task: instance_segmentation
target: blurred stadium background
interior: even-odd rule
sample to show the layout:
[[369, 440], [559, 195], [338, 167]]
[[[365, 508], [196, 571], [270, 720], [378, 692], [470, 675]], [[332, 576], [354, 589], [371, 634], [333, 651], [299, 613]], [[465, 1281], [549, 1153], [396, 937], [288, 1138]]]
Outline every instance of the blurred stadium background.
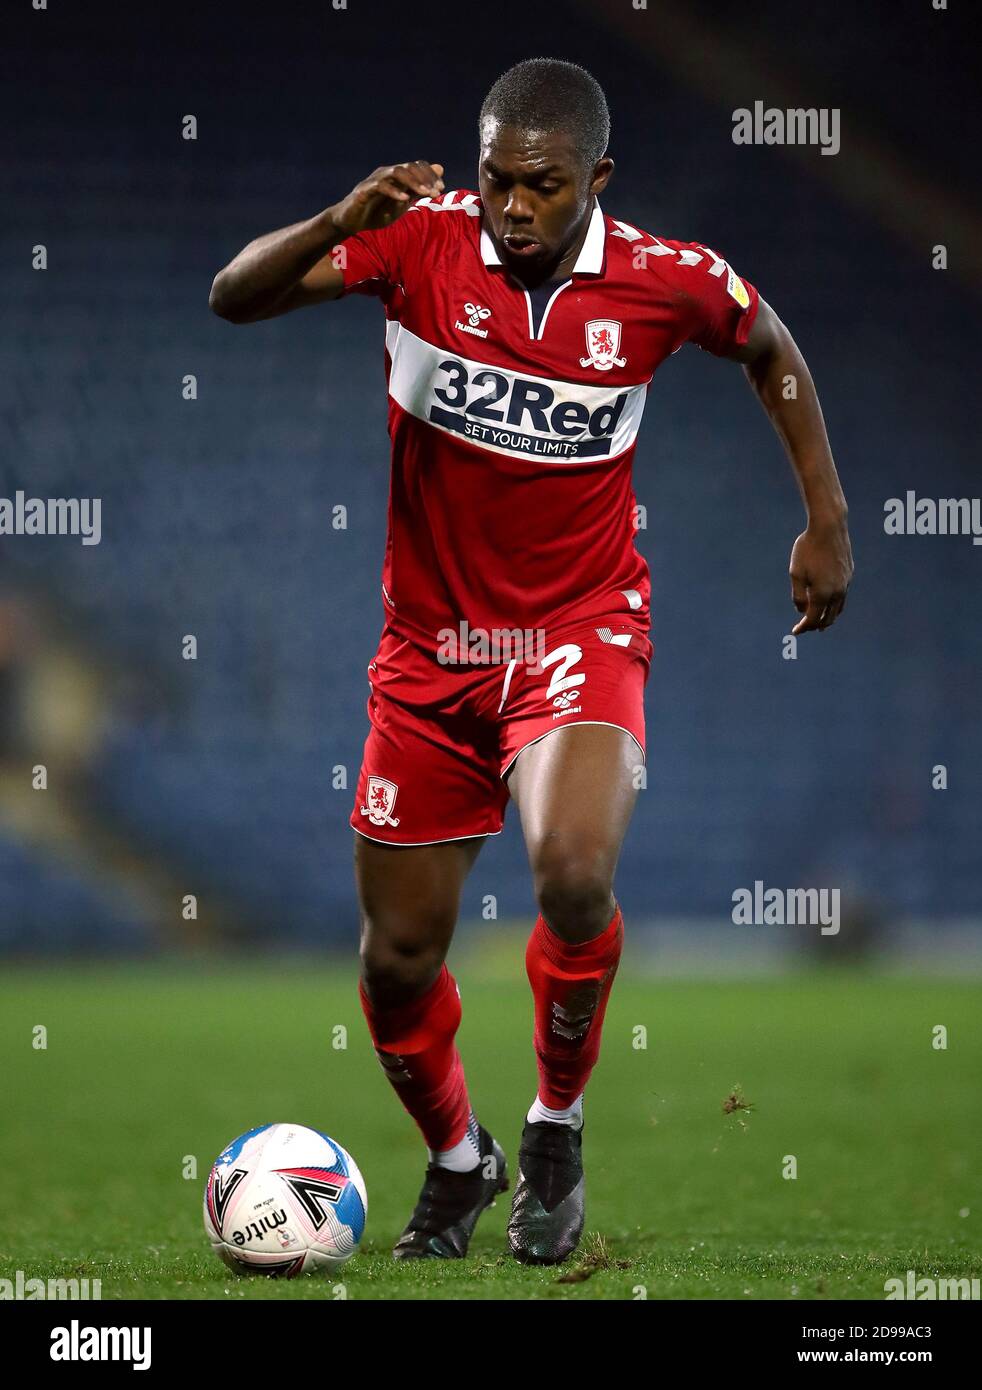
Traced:
[[[649, 775], [620, 864], [617, 888], [636, 939], [670, 958], [756, 969], [818, 942], [813, 928], [733, 928], [730, 896], [738, 886], [841, 887], [845, 921], [839, 942], [822, 937], [818, 957], [869, 948], [964, 964], [979, 948], [980, 552], [966, 537], [886, 537], [882, 510], [887, 497], [978, 495], [978, 372], [973, 362], [982, 274], [980, 219], [969, 190], [975, 92], [966, 35], [925, 0], [881, 0], [856, 6], [757, 4], [500, 4], [480, 15], [431, 0], [397, 8], [356, 0], [341, 12], [327, 4], [114, 6], [23, 8], [5, 79], [7, 213], [2, 234], [1, 496], [101, 497], [103, 539], [0, 537], [0, 954], [189, 952], [228, 947], [354, 951], [356, 924], [348, 818], [365, 732], [366, 671], [382, 622], [379, 588], [388, 471], [380, 306], [356, 301], [237, 329], [207, 312], [210, 278], [249, 238], [326, 207], [380, 162], [421, 156], [445, 163], [449, 188], [475, 186], [477, 107], [496, 74], [519, 58], [544, 54], [585, 63], [609, 93], [617, 171], [603, 209], [662, 235], [708, 242], [757, 285], [794, 331], [816, 378], [850, 505], [858, 577], [843, 622], [782, 659], [782, 639], [794, 622], [785, 570], [802, 511], [787, 464], [738, 369], [687, 348], [654, 378], [637, 456], [636, 491], [649, 520], [638, 541], [652, 564], [655, 655], [648, 695]], [[764, 104], [841, 108], [842, 152], [732, 144], [732, 109]], [[465, 894], [463, 933], [479, 933], [484, 895], [496, 895], [499, 924], [535, 913], [516, 817], [484, 850]], [[182, 919], [183, 895], [198, 896], [197, 921]], [[48, 247], [49, 269], [31, 269], [35, 245]], [[934, 245], [948, 246], [948, 270], [932, 268]], [[934, 765], [947, 767], [947, 790], [931, 789]], [[182, 659], [184, 635], [197, 637], [198, 660]], [[186, 114], [198, 118], [197, 140], [181, 139]], [[36, 765], [47, 767], [47, 791], [31, 786]], [[186, 374], [197, 378], [197, 400], [181, 396]], [[336, 505], [347, 507], [347, 529], [331, 526]]]

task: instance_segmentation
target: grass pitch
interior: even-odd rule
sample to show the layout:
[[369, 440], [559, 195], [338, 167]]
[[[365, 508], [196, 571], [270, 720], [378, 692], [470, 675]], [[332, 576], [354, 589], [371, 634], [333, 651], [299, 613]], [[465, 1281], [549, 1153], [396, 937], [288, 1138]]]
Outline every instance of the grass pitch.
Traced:
[[[420, 1138], [392, 1094], [369, 1047], [350, 967], [268, 961], [245, 966], [15, 968], [0, 983], [0, 1077], [6, 1209], [0, 1241], [0, 1276], [100, 1278], [103, 1299], [778, 1299], [883, 1298], [886, 1277], [979, 1277], [982, 1211], [982, 1006], [980, 983], [827, 973], [728, 983], [657, 981], [622, 967], [608, 1011], [602, 1056], [586, 1104], [587, 1234], [579, 1254], [559, 1269], [523, 1270], [506, 1254], [507, 1195], [481, 1219], [467, 1261], [398, 1264], [388, 1254], [416, 1199], [426, 1157]], [[289, 1282], [234, 1276], [212, 1255], [201, 1226], [201, 1192], [212, 1160], [230, 1139], [251, 1126], [278, 1119], [306, 1123], [329, 1132], [353, 1152], [366, 1178], [370, 1210], [363, 1249], [334, 1280], [313, 1276]], [[522, 1120], [534, 1088], [530, 1002], [517, 938], [513, 964], [487, 972], [476, 960], [452, 962], [464, 996], [460, 1040], [475, 1110], [505, 1148], [512, 1173]], [[947, 1027], [947, 1049], [931, 1046], [935, 1025]], [[47, 1047], [32, 1045], [37, 1024], [47, 1029]]]

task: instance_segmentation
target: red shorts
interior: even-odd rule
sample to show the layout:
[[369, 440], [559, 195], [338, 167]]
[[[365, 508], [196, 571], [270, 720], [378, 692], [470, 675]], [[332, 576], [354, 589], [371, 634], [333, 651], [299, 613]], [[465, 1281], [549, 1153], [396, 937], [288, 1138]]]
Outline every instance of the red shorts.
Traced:
[[395, 845], [417, 845], [501, 833], [508, 794], [505, 778], [520, 751], [557, 729], [575, 724], [603, 724], [621, 728], [634, 738], [643, 761], [645, 740], [643, 697], [653, 647], [643, 631], [622, 625], [574, 628], [548, 650], [535, 666], [519, 660], [487, 665], [446, 665], [386, 626], [376, 656], [369, 666], [369, 730], [350, 825], [368, 838]]

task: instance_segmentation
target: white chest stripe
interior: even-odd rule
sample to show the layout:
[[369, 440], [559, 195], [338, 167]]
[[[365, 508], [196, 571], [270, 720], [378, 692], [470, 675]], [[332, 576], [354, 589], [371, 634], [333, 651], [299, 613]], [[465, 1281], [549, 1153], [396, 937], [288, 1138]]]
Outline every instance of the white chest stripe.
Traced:
[[386, 347], [391, 359], [389, 394], [406, 412], [436, 428], [457, 435], [481, 447], [510, 456], [564, 464], [595, 462], [619, 456], [634, 443], [643, 413], [647, 382], [628, 386], [589, 385], [545, 378], [490, 365], [427, 342], [392, 320], [386, 328]]

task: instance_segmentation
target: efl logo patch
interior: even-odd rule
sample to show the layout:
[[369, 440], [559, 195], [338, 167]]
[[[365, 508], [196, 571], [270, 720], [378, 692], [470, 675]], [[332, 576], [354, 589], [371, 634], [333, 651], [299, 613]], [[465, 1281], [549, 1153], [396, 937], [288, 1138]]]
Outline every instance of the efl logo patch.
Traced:
[[750, 300], [748, 292], [740, 278], [728, 267], [727, 280], [727, 291], [730, 295], [744, 310], [749, 306]]
[[369, 776], [366, 799], [368, 804], [360, 808], [362, 816], [368, 816], [370, 823], [377, 826], [389, 825], [396, 828], [401, 820], [392, 816], [399, 788], [394, 782], [375, 776]]
[[599, 371], [610, 371], [614, 366], [623, 367], [626, 363], [626, 357], [617, 357], [621, 339], [622, 325], [617, 321], [603, 319], [589, 321], [584, 324], [588, 356], [580, 359], [581, 367], [593, 366]]

